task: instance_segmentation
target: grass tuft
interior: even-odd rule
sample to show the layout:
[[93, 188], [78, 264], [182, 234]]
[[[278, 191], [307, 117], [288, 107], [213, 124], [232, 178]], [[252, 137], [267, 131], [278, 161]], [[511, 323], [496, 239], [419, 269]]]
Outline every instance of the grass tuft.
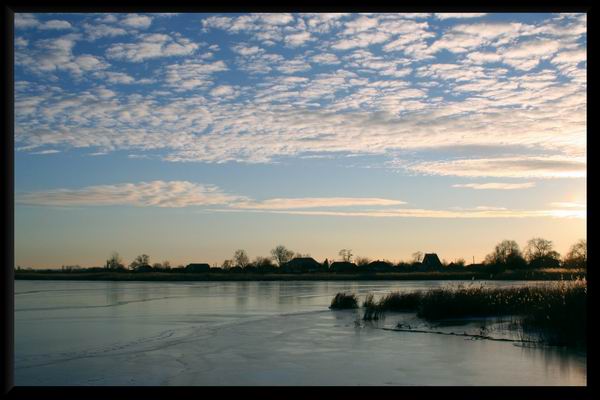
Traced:
[[350, 294], [340, 292], [336, 294], [336, 295], [332, 301], [329, 308], [334, 310], [349, 309], [354, 309], [358, 308], [358, 299], [356, 295], [352, 293]]

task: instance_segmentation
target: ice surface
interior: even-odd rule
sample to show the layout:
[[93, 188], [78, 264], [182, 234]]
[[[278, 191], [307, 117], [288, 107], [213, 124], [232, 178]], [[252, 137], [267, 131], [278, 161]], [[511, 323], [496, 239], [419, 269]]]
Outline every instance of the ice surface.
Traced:
[[[394, 313], [377, 323], [365, 323], [360, 320], [360, 311], [329, 311], [328, 306], [338, 291], [351, 291], [363, 298], [370, 292], [378, 296], [391, 291], [424, 289], [449, 284], [436, 281], [282, 282], [151, 282], [15, 281], [15, 385], [586, 385], [586, 355], [555, 348], [527, 347], [513, 343], [471, 339], [467, 337], [388, 331], [400, 322], [422, 329], [477, 333], [483, 321], [475, 320], [462, 324], [429, 326], [412, 314]], [[510, 337], [497, 325], [488, 325], [489, 333], [501, 337]], [[488, 282], [487, 285], [502, 286], [532, 284], [528, 282]]]

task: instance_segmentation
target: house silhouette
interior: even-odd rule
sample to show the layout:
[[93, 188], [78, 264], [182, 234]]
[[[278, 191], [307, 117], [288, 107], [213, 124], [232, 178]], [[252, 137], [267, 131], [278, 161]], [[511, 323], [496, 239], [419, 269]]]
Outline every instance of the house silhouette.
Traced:
[[186, 266], [185, 271], [188, 272], [209, 272], [210, 270], [210, 265], [206, 263], [191, 263]]
[[322, 264], [318, 263], [314, 258], [310, 257], [297, 257], [282, 265], [281, 268], [283, 272], [293, 273], [310, 272], [316, 272], [322, 269]]
[[344, 261], [336, 261], [331, 264], [329, 268], [329, 271], [334, 272], [353, 272], [357, 270], [357, 267], [355, 263]]
[[367, 267], [369, 271], [376, 272], [389, 272], [393, 271], [393, 266], [391, 263], [384, 261], [378, 260], [370, 262]]
[[422, 266], [429, 269], [438, 269], [442, 268], [442, 264], [437, 254], [435, 253], [428, 253], [426, 254], [425, 254], [423, 259], [421, 263]]

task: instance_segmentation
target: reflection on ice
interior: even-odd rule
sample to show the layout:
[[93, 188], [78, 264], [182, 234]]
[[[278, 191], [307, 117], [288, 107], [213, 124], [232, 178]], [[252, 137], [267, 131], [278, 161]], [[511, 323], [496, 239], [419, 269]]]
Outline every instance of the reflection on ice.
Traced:
[[[330, 311], [328, 307], [332, 297], [339, 291], [353, 291], [362, 299], [369, 293], [383, 294], [391, 291], [428, 289], [445, 283], [432, 281], [406, 282], [130, 282], [71, 282], [17, 281], [15, 285], [15, 378], [18, 385], [586, 385], [586, 356], [561, 349], [519, 346], [513, 343], [470, 339], [465, 337], [388, 331], [381, 328], [394, 328], [399, 323], [422, 327], [424, 323], [411, 314], [388, 314], [385, 320], [370, 324], [361, 322], [359, 310]], [[476, 332], [482, 321], [470, 321], [463, 329]], [[501, 325], [488, 325], [495, 335], [504, 335]], [[527, 284], [523, 282], [489, 282], [490, 285]], [[438, 325], [435, 330], [458, 329], [454, 327]]]

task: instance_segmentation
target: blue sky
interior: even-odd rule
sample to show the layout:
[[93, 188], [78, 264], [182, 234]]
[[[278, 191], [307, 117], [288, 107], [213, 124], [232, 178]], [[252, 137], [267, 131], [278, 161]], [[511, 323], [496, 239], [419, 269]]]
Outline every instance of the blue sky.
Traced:
[[585, 14], [17, 14], [15, 20], [15, 248], [17, 265], [40, 267], [68, 264], [99, 265], [115, 249], [128, 261], [144, 251], [155, 261], [220, 263], [242, 247], [252, 256], [265, 255], [278, 243], [319, 259], [334, 258], [341, 247], [370, 258], [408, 259], [414, 251], [435, 251], [450, 262], [458, 257], [482, 259], [498, 241], [509, 238], [521, 243], [538, 236], [552, 240], [560, 253], [586, 234], [586, 127], [587, 23]]

